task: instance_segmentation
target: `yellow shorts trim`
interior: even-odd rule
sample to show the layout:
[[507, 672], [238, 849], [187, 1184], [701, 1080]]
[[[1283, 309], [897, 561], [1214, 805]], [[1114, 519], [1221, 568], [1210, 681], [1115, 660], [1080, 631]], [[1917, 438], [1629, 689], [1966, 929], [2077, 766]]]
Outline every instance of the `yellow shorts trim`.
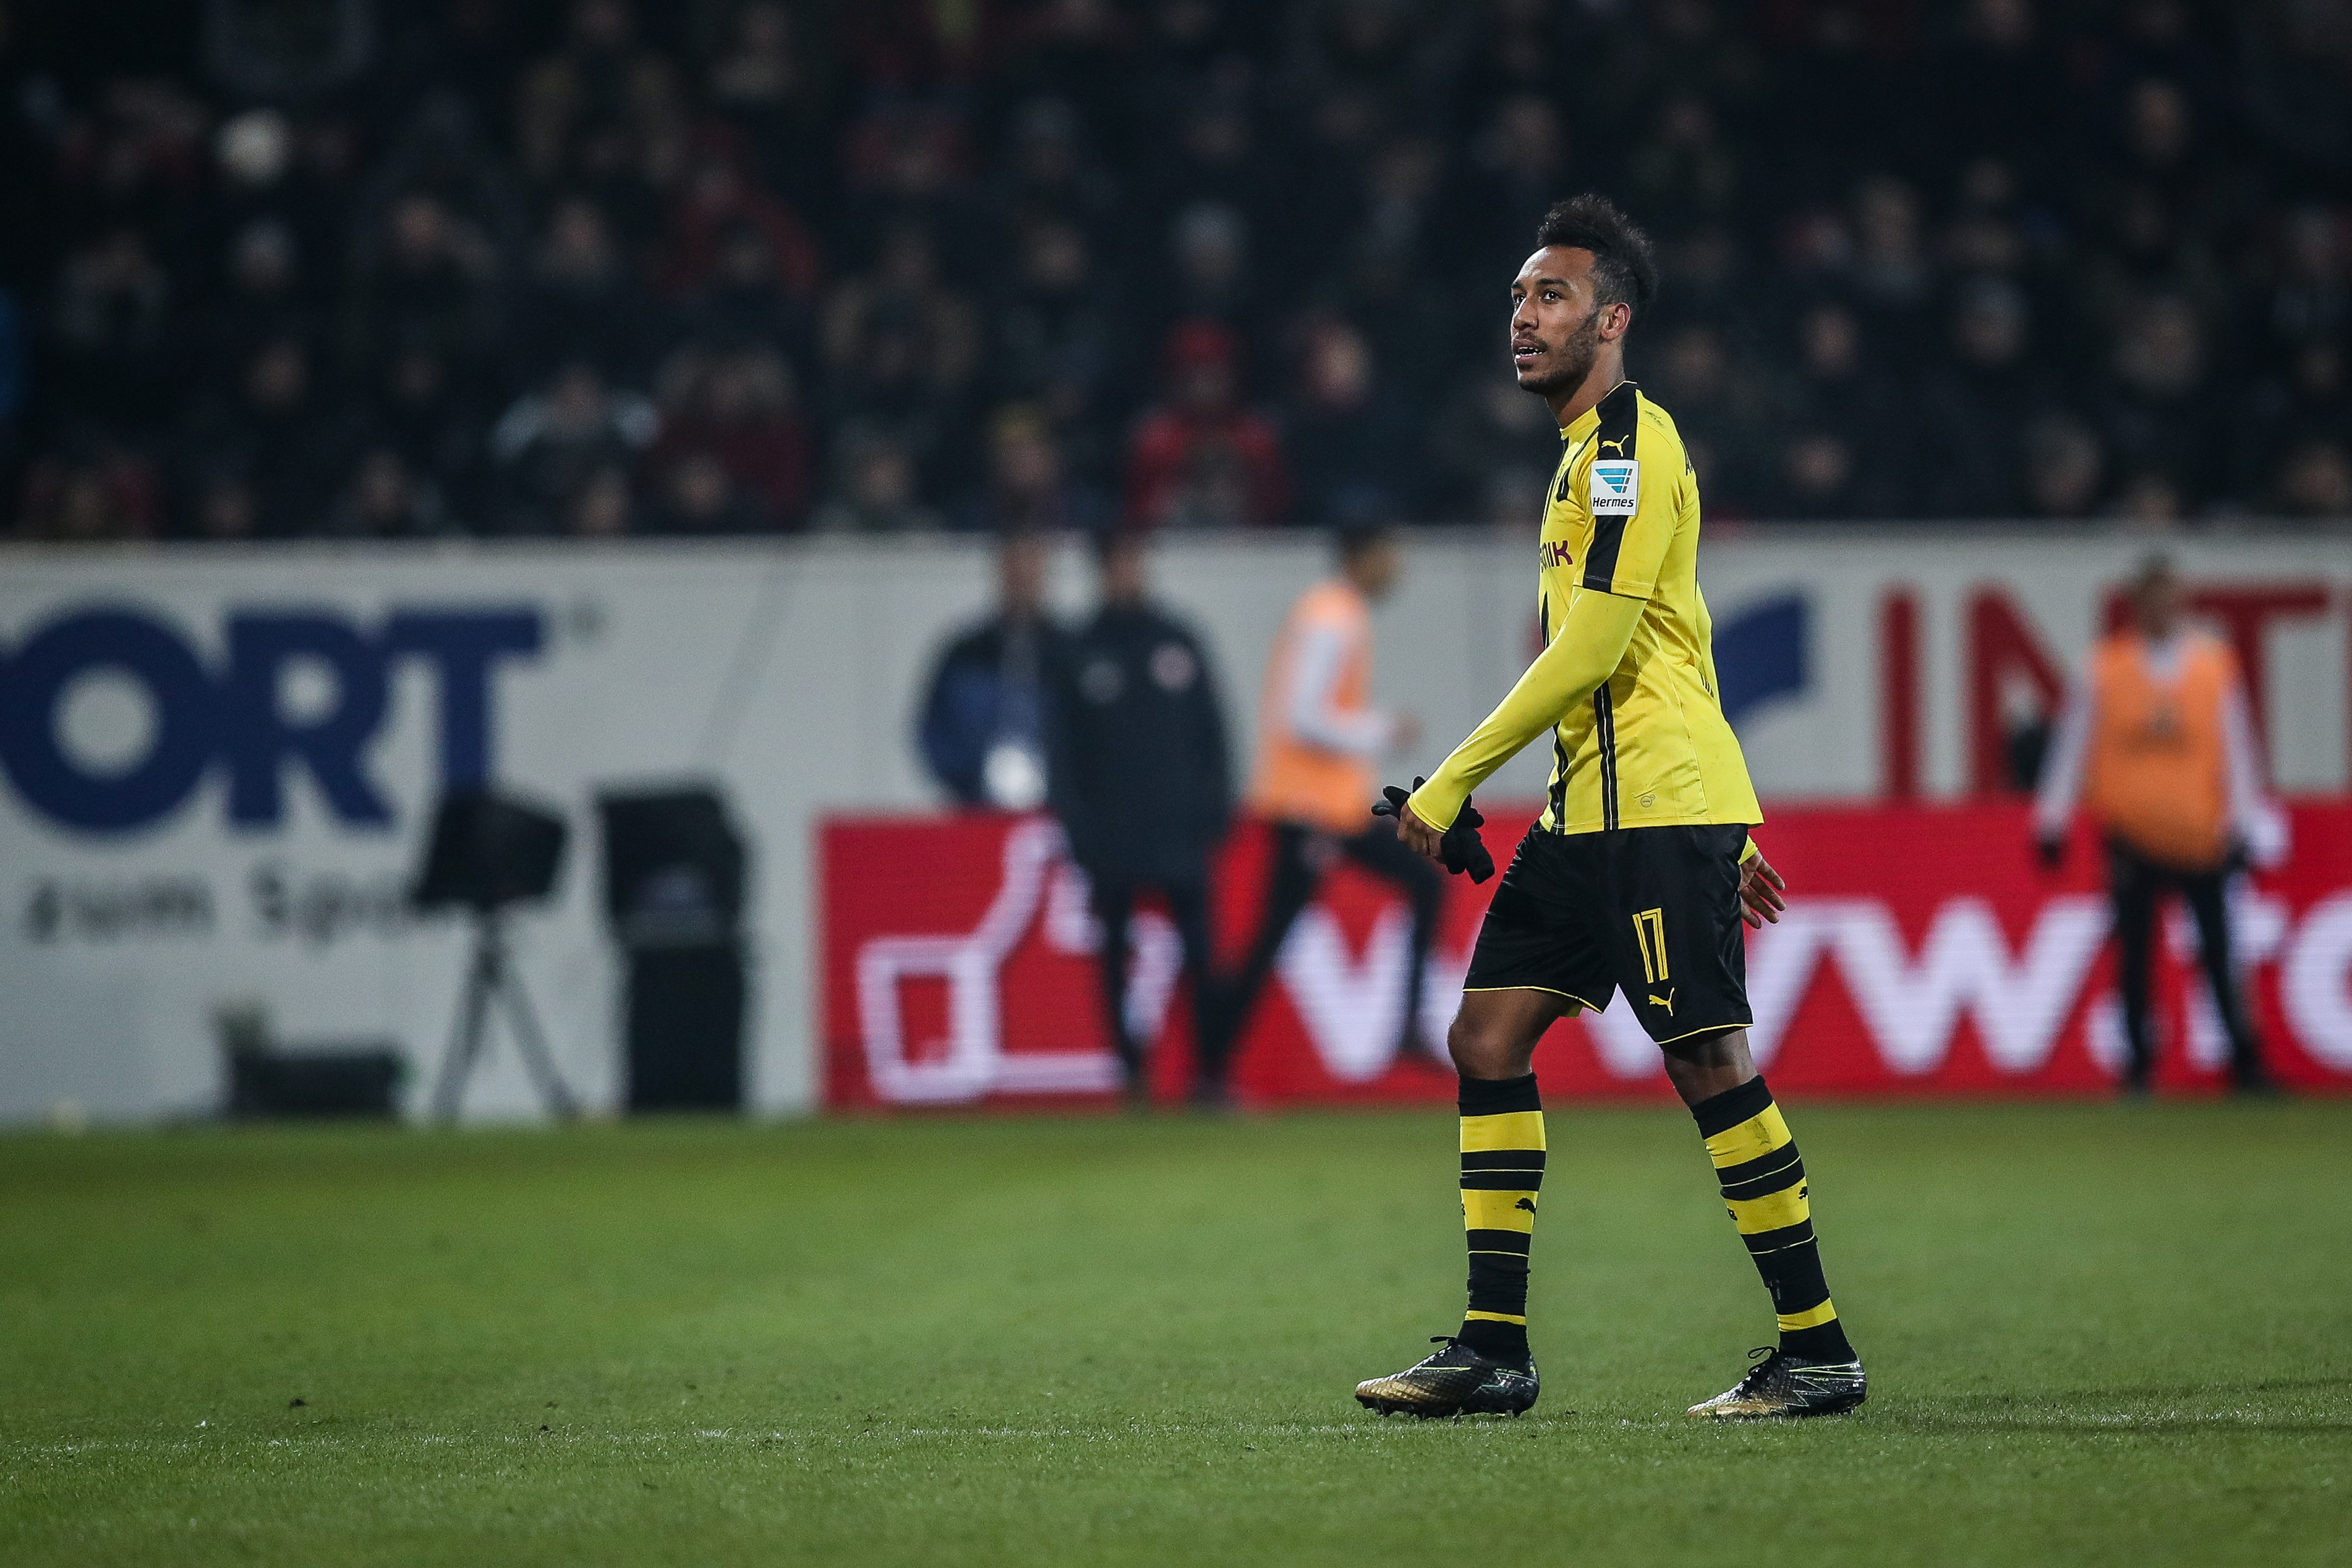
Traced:
[[1824, 1300], [1819, 1306], [1798, 1313], [1779, 1315], [1777, 1321], [1779, 1328], [1783, 1331], [1800, 1330], [1816, 1327], [1835, 1321], [1837, 1314], [1832, 1300]]
[[1753, 1026], [1752, 1020], [1737, 1023], [1709, 1026], [1653, 1042], [1660, 1047], [1705, 1035], [1720, 1034]]
[[1581, 996], [1553, 988], [1535, 985], [1512, 985], [1513, 986], [1464, 987], [1463, 994], [1496, 994], [1512, 991], [1528, 990], [1558, 996], [1576, 1003], [1588, 1010], [1598, 1012], [1602, 1010], [1599, 1005]]
[[1461, 1118], [1461, 1152], [1477, 1152], [1517, 1150], [1545, 1150], [1544, 1115], [1539, 1110], [1468, 1116]]

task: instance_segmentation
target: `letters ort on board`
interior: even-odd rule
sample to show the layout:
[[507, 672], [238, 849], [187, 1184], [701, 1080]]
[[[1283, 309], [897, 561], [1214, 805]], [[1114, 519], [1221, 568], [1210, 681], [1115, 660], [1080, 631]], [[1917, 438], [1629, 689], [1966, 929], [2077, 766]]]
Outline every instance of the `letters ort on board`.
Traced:
[[[492, 773], [491, 668], [499, 659], [536, 655], [543, 644], [542, 616], [531, 606], [396, 608], [373, 627], [329, 612], [236, 609], [225, 616], [226, 657], [213, 668], [176, 628], [140, 609], [109, 606], [73, 610], [37, 628], [0, 663], [0, 765], [22, 798], [42, 816], [65, 827], [105, 835], [145, 827], [179, 808], [215, 763], [227, 770], [227, 817], [238, 827], [272, 826], [281, 819], [284, 768], [289, 761], [309, 768], [331, 815], [345, 825], [381, 827], [394, 824], [392, 805], [363, 767], [362, 753], [385, 720], [391, 670], [399, 660], [415, 658], [435, 670], [440, 689], [439, 768], [444, 789], [482, 784]], [[116, 769], [100, 772], [74, 757], [59, 738], [60, 704], [75, 680], [96, 671], [117, 671], [143, 689], [156, 717], [146, 753]], [[297, 660], [317, 660], [333, 674], [334, 700], [325, 712], [298, 720], [284, 712], [280, 691], [284, 673]]]

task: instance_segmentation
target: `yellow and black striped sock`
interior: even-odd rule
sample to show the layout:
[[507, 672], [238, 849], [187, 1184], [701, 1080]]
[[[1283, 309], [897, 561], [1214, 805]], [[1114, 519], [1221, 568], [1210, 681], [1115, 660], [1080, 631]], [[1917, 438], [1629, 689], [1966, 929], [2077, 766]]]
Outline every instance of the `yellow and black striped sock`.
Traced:
[[1460, 1079], [1458, 1100], [1461, 1121], [1461, 1192], [1468, 1251], [1468, 1308], [1459, 1339], [1475, 1351], [1496, 1360], [1522, 1361], [1529, 1355], [1526, 1322], [1529, 1247], [1545, 1161], [1544, 1122], [1535, 1075], [1503, 1080]]
[[1810, 1213], [1807, 1179], [1797, 1147], [1762, 1076], [1692, 1107], [1732, 1218], [1774, 1301], [1783, 1350], [1808, 1360], [1840, 1363], [1855, 1359], [1826, 1287]]

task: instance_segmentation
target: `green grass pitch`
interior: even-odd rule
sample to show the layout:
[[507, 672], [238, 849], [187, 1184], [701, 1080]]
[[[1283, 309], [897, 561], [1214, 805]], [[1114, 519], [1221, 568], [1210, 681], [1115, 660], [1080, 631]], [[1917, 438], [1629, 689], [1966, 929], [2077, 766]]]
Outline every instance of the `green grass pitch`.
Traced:
[[1832, 1287], [1874, 1380], [1861, 1415], [1786, 1427], [1699, 1428], [1680, 1411], [1730, 1383], [1770, 1321], [1686, 1118], [1668, 1109], [1555, 1109], [1532, 1309], [1546, 1393], [1529, 1418], [1420, 1424], [1359, 1411], [1351, 1384], [1411, 1361], [1458, 1312], [1462, 1260], [1447, 1114], [597, 1126], [571, 1131], [249, 1131], [0, 1138], [0, 1563], [1110, 1563], [2287, 1564], [2352, 1562], [2352, 1103], [1851, 1107], [1796, 1102]]

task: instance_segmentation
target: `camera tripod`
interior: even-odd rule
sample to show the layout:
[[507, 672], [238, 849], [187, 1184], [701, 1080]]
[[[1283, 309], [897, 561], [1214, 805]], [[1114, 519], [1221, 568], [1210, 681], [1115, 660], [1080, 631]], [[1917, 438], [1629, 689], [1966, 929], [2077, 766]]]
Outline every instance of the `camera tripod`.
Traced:
[[492, 1002], [502, 1002], [520, 1052], [550, 1114], [562, 1121], [578, 1116], [577, 1103], [557, 1071], [519, 974], [512, 968], [501, 911], [490, 909], [477, 909], [474, 956], [460, 996], [451, 1038], [434, 1095], [434, 1118], [446, 1123], [456, 1120], [467, 1078], [484, 1047]]

